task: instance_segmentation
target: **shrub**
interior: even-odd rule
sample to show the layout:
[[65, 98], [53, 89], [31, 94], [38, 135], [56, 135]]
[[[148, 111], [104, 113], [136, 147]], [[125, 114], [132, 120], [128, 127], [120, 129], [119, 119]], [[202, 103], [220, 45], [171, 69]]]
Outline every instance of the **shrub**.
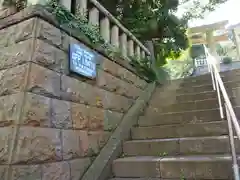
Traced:
[[223, 59], [223, 63], [226, 64], [228, 64], [232, 63], [232, 58], [230, 57], [224, 57]]

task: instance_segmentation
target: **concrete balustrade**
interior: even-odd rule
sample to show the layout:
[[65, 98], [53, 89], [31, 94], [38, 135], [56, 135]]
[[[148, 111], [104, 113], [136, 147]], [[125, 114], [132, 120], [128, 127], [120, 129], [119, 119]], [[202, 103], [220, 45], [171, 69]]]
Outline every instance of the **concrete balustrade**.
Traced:
[[[76, 5], [75, 10], [76, 14], [81, 15], [88, 18], [88, 22], [93, 25], [99, 27], [101, 36], [103, 37], [105, 41], [111, 43], [112, 47], [120, 48], [122, 55], [126, 57], [131, 56], [137, 55], [135, 56], [141, 57], [150, 56], [150, 52], [132, 33], [127, 29], [108, 11], [96, 0], [76, 0]], [[71, 11], [72, 5], [72, 0], [61, 0], [58, 2], [67, 8], [67, 9]], [[44, 0], [27, 0], [28, 4], [44, 4], [48, 1]], [[4, 0], [0, 0], [0, 4], [1, 2]], [[101, 21], [100, 19], [101, 16]]]
[[125, 57], [127, 56], [127, 36], [124, 32], [120, 37], [120, 47], [122, 55]]
[[89, 24], [96, 26], [99, 26], [99, 10], [96, 8], [92, 8], [89, 12]]
[[102, 37], [103, 37], [106, 42], [110, 42], [110, 23], [108, 18], [106, 17], [100, 21], [100, 33]]
[[135, 49], [135, 54], [139, 59], [141, 56], [141, 51], [139, 46], [137, 45]]
[[145, 51], [142, 51], [141, 53], [141, 57], [144, 58], [146, 57]]
[[59, 3], [61, 4], [69, 10], [71, 11], [71, 1], [67, 0], [60, 0]]
[[5, 0], [0, 0], [0, 9], [4, 8], [3, 7], [3, 5], [2, 5], [4, 1]]
[[119, 29], [117, 25], [114, 25], [111, 30], [111, 43], [114, 47], [118, 48], [119, 46]]
[[[80, 15], [85, 16], [87, 15], [87, 2], [89, 1], [85, 0], [76, 0], [76, 4], [77, 10], [76, 12]], [[70, 0], [63, 0], [66, 1], [72, 1]]]
[[134, 54], [134, 44], [133, 40], [129, 40], [128, 43], [128, 56], [133, 56]]

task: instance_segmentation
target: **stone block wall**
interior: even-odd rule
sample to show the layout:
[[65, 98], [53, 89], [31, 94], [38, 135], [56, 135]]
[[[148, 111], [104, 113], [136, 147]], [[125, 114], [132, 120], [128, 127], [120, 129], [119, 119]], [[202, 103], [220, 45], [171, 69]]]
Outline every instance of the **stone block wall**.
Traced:
[[31, 18], [17, 23], [0, 30], [0, 150], [0, 180], [79, 180], [107, 141], [113, 131], [121, 121], [123, 116], [129, 109], [144, 90], [147, 84], [146, 82], [130, 71], [116, 63], [102, 56], [101, 56], [98, 68], [97, 78], [93, 80], [86, 79], [82, 77], [70, 74], [68, 71], [68, 47], [70, 43], [80, 43], [79, 41], [45, 21], [36, 17]]

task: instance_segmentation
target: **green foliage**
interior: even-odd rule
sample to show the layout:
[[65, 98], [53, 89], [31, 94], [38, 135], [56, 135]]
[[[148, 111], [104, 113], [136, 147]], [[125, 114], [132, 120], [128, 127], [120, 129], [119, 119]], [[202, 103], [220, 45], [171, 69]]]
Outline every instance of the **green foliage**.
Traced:
[[184, 52], [180, 57], [180, 58], [174, 61], [168, 61], [168, 63], [164, 66], [167, 70], [169, 73], [171, 79], [177, 79], [187, 77], [191, 75], [193, 73], [194, 69], [194, 62], [192, 58], [190, 56], [191, 48], [187, 49], [189, 50], [184, 51]]
[[110, 50], [110, 45], [104, 41], [104, 40], [100, 35], [98, 27], [88, 24], [88, 19], [80, 15], [75, 15], [73, 14], [63, 6], [59, 4], [56, 0], [51, 0], [46, 6], [47, 10], [53, 14], [54, 14], [58, 22], [61, 26], [64, 26], [76, 30], [74, 31], [79, 33], [79, 36], [81, 36], [85, 35], [88, 41], [89, 42], [94, 46], [100, 46], [104, 49], [106, 50]]
[[164, 157], [169, 155], [168, 154], [167, 152], [163, 152], [159, 154], [160, 157]]
[[148, 79], [145, 79], [149, 82], [152, 82], [157, 80], [157, 76], [155, 71], [151, 68], [151, 63], [150, 59], [146, 58], [137, 59], [133, 57], [129, 58], [131, 59], [130, 64], [137, 70], [138, 74], [142, 75], [144, 77]]
[[180, 180], [186, 180], [186, 179], [183, 172], [181, 170]]
[[[193, 0], [149, 0], [145, 1], [133, 0], [99, 0], [100, 3], [105, 7], [116, 17], [138, 38], [143, 41], [153, 41], [156, 60], [156, 65], [159, 67], [163, 65], [167, 62], [167, 59], [177, 59], [181, 54], [181, 52], [189, 47], [189, 42], [186, 34], [187, 26], [188, 21], [197, 18], [202, 18], [205, 12], [212, 11], [217, 5], [225, 2], [227, 0], [211, 0], [207, 1]], [[183, 15], [181, 19], [177, 18], [174, 14], [179, 7], [187, 8], [187, 10]]]
[[[46, 5], [46, 9], [53, 14], [54, 14], [58, 22], [62, 27], [66, 27], [70, 28], [76, 32], [78, 36], [79, 36], [83, 38], [94, 47], [101, 47], [109, 57], [113, 58], [113, 59], [117, 57], [120, 58], [124, 59], [119, 49], [115, 48], [108, 43], [106, 43], [101, 35], [100, 36], [99, 28], [95, 26], [89, 24], [87, 19], [86, 18], [79, 15], [74, 15], [63, 6], [60, 5], [56, 0], [52, 0]], [[156, 79], [154, 71], [150, 68], [149, 60], [142, 59], [138, 59], [134, 57], [131, 57], [131, 61], [132, 60], [130, 64], [135, 68], [139, 75], [144, 77], [149, 81], [155, 81]], [[77, 13], [75, 14], [79, 14], [81, 13]]]
[[216, 50], [218, 54], [218, 55], [223, 56], [227, 56], [228, 52], [228, 49], [220, 44], [217, 44], [216, 46]]
[[210, 0], [206, 1], [200, 0], [182, 0], [179, 7], [185, 9], [185, 11], [182, 18], [183, 18], [183, 20], [187, 21], [199, 18], [203, 18], [206, 13], [210, 12], [215, 10], [217, 6], [224, 3], [229, 0]]
[[232, 62], [232, 58], [230, 57], [223, 57], [223, 63], [226, 64], [231, 64]]
[[[186, 49], [189, 45], [188, 39], [186, 33], [188, 19], [199, 18], [204, 12], [213, 10], [216, 5], [224, 2], [227, 0], [211, 0], [206, 4], [202, 5], [201, 1], [197, 0], [149, 0], [145, 1], [133, 0], [98, 0], [105, 7], [127, 27], [137, 37], [142, 41], [151, 40], [154, 45], [154, 49], [156, 60], [156, 65], [159, 67], [163, 65], [167, 62], [167, 59], [176, 59], [180, 56], [182, 51]], [[45, 7], [55, 15], [60, 25], [70, 28], [75, 29], [79, 36], [84, 39], [94, 47], [101, 47], [109, 57], [113, 57], [119, 54], [117, 50], [107, 43], [104, 40], [100, 35], [98, 27], [87, 24], [87, 19], [81, 16], [72, 14], [66, 9], [58, 4], [57, 0], [53, 0]], [[132, 63], [134, 67], [139, 68], [139, 72], [150, 76], [149, 79], [154, 79], [154, 73], [150, 72], [153, 70], [146, 63], [140, 62], [136, 59]], [[15, 6], [17, 10], [24, 8], [26, 5], [26, 0], [4, 0], [4, 6]], [[182, 19], [177, 18], [174, 13], [180, 5], [189, 4], [190, 2], [190, 9], [184, 15]], [[165, 74], [165, 70], [161, 68], [158, 70], [158, 74]], [[75, 14], [79, 14], [77, 9]], [[144, 64], [147, 67], [143, 68]]]
[[182, 51], [188, 47], [188, 39], [186, 33], [186, 22], [181, 20], [176, 17], [173, 13], [177, 8], [179, 3], [178, 0], [151, 0], [145, 1], [131, 0], [133, 1], [125, 0], [100, 0], [100, 4], [101, 3], [113, 14], [118, 17], [121, 22], [138, 38], [142, 41], [147, 41], [149, 40], [153, 42], [154, 46], [155, 57], [157, 57], [156, 64], [159, 67], [166, 63], [166, 59], [170, 57], [174, 59], [178, 57]]

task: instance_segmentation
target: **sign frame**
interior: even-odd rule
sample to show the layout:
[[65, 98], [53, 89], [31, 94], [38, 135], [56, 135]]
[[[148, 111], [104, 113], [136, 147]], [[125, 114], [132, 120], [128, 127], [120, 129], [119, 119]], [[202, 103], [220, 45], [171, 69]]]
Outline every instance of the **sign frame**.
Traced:
[[[96, 79], [97, 75], [97, 67], [99, 56], [95, 51], [91, 50], [87, 47], [85, 45], [81, 44], [73, 43], [75, 44], [69, 44], [68, 63], [69, 61], [69, 72], [72, 73], [76, 74], [76, 75], [91, 79]], [[80, 60], [75, 59], [75, 63], [73, 58], [79, 58], [79, 57], [75, 57], [77, 56], [81, 56], [80, 59]], [[87, 57], [84, 60], [83, 58], [82, 60], [83, 56]], [[77, 51], [77, 50], [79, 50], [78, 54]], [[78, 66], [78, 67], [75, 66], [79, 65]]]

